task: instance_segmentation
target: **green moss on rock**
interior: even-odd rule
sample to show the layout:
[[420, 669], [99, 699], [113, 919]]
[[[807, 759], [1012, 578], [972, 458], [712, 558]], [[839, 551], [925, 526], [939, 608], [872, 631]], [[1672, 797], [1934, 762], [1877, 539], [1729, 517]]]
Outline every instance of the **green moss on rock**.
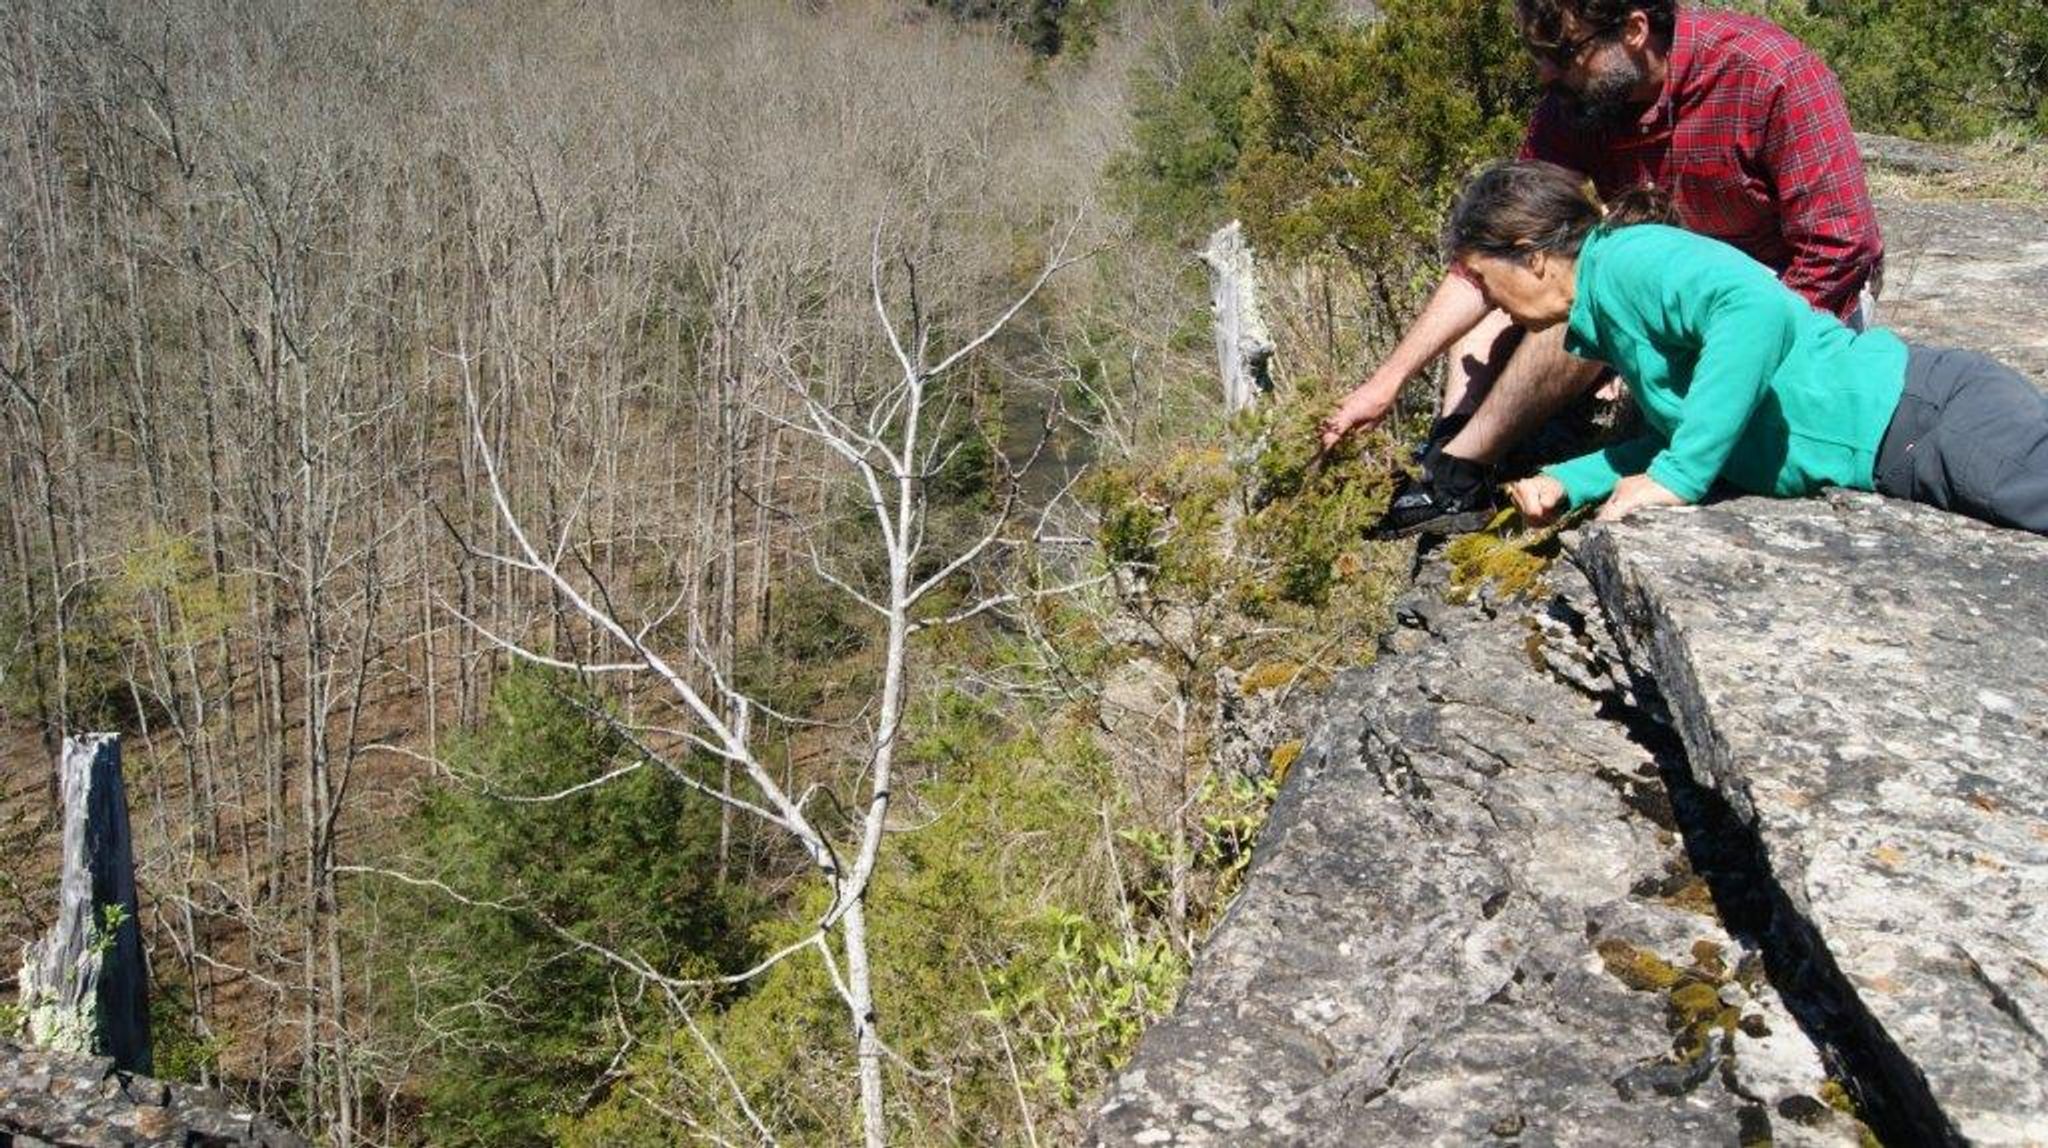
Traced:
[[1502, 598], [1528, 598], [1540, 592], [1543, 576], [1556, 556], [1556, 548], [1541, 545], [1554, 539], [1554, 535], [1537, 540], [1521, 537], [1521, 531], [1510, 533], [1505, 529], [1515, 516], [1512, 510], [1500, 513], [1486, 529], [1456, 538], [1446, 547], [1445, 558], [1449, 567], [1453, 598], [1466, 601], [1482, 587], [1490, 583]]
[[1673, 1034], [1672, 1055], [1680, 1063], [1692, 1063], [1708, 1053], [1719, 1039], [1732, 1038], [1742, 1022], [1741, 1010], [1722, 1001], [1721, 988], [1730, 982], [1724, 950], [1718, 943], [1702, 940], [1691, 946], [1692, 965], [1682, 968], [1655, 953], [1618, 938], [1606, 938], [1595, 947], [1609, 973], [1635, 991], [1660, 993], [1665, 999], [1667, 1025]]
[[1283, 781], [1303, 751], [1304, 742], [1300, 740], [1292, 740], [1281, 745], [1272, 752], [1269, 760], [1273, 778], [1277, 781]]
[[1682, 975], [1677, 968], [1657, 955], [1618, 938], [1608, 938], [1598, 943], [1596, 949], [1608, 971], [1634, 991], [1668, 991], [1679, 983]]
[[1298, 663], [1281, 661], [1263, 663], [1246, 672], [1239, 682], [1239, 688], [1246, 696], [1283, 688], [1291, 684], [1301, 676], [1302, 668]]

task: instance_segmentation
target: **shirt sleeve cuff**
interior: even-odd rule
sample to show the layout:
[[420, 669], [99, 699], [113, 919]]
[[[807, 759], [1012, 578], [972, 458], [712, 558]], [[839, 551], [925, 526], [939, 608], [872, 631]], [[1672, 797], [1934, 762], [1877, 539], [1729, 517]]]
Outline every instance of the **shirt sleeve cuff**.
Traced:
[[1605, 499], [1613, 490], [1620, 476], [1609, 463], [1603, 452], [1597, 451], [1544, 468], [1540, 472], [1558, 481], [1564, 489], [1569, 507], [1574, 509]]
[[1652, 461], [1646, 472], [1651, 479], [1689, 504], [1696, 504], [1704, 497], [1711, 485], [1711, 479], [1702, 482], [1685, 473], [1667, 454], [1661, 454]]

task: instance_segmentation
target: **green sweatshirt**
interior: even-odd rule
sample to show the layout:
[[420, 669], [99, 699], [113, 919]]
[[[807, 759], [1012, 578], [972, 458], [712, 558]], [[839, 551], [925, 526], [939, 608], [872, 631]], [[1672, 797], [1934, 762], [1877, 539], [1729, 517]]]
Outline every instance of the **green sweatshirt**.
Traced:
[[1594, 232], [1581, 247], [1565, 345], [1573, 354], [1611, 364], [1627, 381], [1650, 433], [1544, 470], [1563, 485], [1573, 507], [1605, 499], [1623, 475], [1643, 473], [1688, 502], [1699, 501], [1718, 478], [1751, 493], [1798, 497], [1830, 485], [1869, 491], [1876, 454], [1901, 395], [1908, 349], [1896, 335], [1877, 329], [1857, 334], [1780, 283], [1767, 268], [1722, 242], [1671, 227], [1638, 225]]

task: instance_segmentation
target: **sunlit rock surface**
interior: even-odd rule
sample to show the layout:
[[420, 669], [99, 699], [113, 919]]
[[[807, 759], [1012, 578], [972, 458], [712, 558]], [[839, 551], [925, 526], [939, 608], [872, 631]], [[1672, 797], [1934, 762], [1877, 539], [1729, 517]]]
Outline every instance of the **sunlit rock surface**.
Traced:
[[2011, 204], [1885, 203], [1879, 212], [1888, 248], [1883, 294], [1878, 307], [1879, 322], [1918, 342], [1984, 351], [2010, 364], [2041, 386], [2048, 387], [2048, 217], [2039, 209]]
[[2048, 1144], [2048, 791], [2048, 540], [1865, 494], [1786, 502], [1747, 500], [1591, 531], [1580, 551], [1638, 666], [1656, 679], [1682, 732], [1693, 777], [1721, 794], [1758, 835], [1763, 860], [1811, 947], [1831, 959], [1867, 1016], [1865, 1040], [1880, 1048], [1897, 1102], [1976, 1144]]
[[[1236, 904], [1201, 955], [1179, 1009], [1150, 1032], [1101, 1103], [1091, 1136], [1096, 1144], [1741, 1144], [2048, 1145], [2048, 541], [1866, 494], [1787, 502], [1747, 499], [1579, 532], [1535, 602], [1445, 605], [1441, 565], [1427, 563], [1379, 662], [1334, 682]], [[1892, 203], [1881, 208], [1891, 253], [1879, 321], [1918, 342], [1983, 349], [2048, 382], [2048, 216], [2023, 207]]]
[[1143, 1144], [1427, 1144], [1728, 1143], [1770, 1135], [1780, 1144], [1856, 1144], [1858, 1126], [1825, 1103], [1827, 1068], [1767, 979], [1759, 952], [1721, 923], [1693, 861], [1715, 873], [1711, 841], [1691, 850], [1674, 833], [1673, 796], [1703, 825], [1725, 815], [1689, 788], [1666, 794], [1676, 740], [1641, 711], [1596, 619], [1590, 589], [1566, 567], [1552, 578], [1559, 592], [1532, 606], [1448, 607], [1441, 586], [1418, 586], [1380, 664], [1339, 679], [1276, 813], [1250, 883], [1201, 960], [1180, 1011], [1152, 1031], [1107, 1101], [1096, 1130], [1099, 1142]]
[[123, 1148], [130, 1145], [173, 1145], [203, 1148], [305, 1148], [305, 1142], [266, 1119], [234, 1108], [224, 1096], [207, 1090], [113, 1070], [111, 1059], [25, 1048], [0, 1039], [0, 1145], [33, 1148], [49, 1145], [82, 1148]]

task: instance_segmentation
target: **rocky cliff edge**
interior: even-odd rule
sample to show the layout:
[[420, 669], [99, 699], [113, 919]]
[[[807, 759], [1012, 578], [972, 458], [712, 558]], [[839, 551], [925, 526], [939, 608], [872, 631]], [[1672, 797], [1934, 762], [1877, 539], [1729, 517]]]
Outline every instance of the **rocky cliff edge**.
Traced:
[[[1534, 595], [1451, 604], [1442, 564], [1426, 564], [1378, 663], [1335, 682], [1275, 812], [1244, 892], [1203, 953], [1177, 1012], [1151, 1031], [1100, 1107], [1096, 1144], [1524, 1144], [2048, 1145], [2048, 540], [1864, 494], [1799, 501], [1739, 500], [1576, 532]], [[1991, 349], [2041, 382], [2048, 373], [2048, 219], [2026, 209], [1892, 203], [1884, 212], [1895, 255], [1881, 319], [1915, 339]]]
[[110, 1058], [83, 1056], [25, 1047], [0, 1039], [0, 1148], [136, 1148], [143, 1145], [183, 1148], [306, 1148], [306, 1142], [264, 1117], [239, 1108], [220, 1093], [116, 1070]]

